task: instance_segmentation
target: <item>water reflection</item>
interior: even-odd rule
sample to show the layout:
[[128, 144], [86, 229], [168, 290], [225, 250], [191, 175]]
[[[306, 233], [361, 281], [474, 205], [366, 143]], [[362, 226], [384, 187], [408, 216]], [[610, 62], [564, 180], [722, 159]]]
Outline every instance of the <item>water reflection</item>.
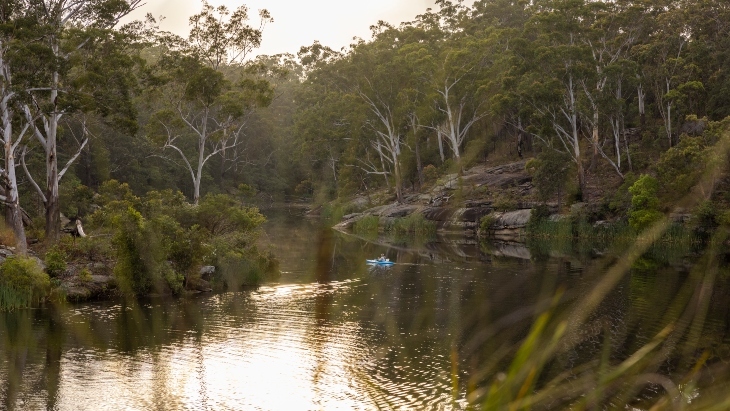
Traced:
[[[113, 302], [0, 313], [0, 409], [116, 410], [121, 409], [285, 410], [338, 409], [465, 409], [467, 394], [487, 382], [505, 367], [507, 355], [526, 335], [536, 316], [561, 291], [569, 302], [588, 291], [606, 263], [589, 255], [554, 252], [550, 258], [535, 258], [536, 252], [507, 243], [482, 249], [476, 244], [462, 241], [420, 244], [416, 247], [381, 245], [338, 234], [301, 218], [273, 217], [267, 228], [267, 237], [281, 262], [283, 273], [279, 282], [251, 290], [177, 300], [153, 299], [135, 303]], [[609, 357], [619, 360], [645, 344], [660, 329], [682, 293], [693, 293], [699, 279], [679, 258], [666, 263], [652, 256], [618, 284], [580, 330], [569, 338], [550, 366], [547, 379], [601, 355], [608, 339]], [[710, 350], [717, 362], [729, 360], [728, 281], [717, 282], [697, 347]], [[398, 264], [391, 267], [367, 267], [365, 259], [385, 253]]]

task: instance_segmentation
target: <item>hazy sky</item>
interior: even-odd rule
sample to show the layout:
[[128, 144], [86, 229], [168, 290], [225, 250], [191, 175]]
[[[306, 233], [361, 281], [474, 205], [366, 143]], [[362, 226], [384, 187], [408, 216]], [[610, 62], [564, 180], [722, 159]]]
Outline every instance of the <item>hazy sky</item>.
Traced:
[[[382, 19], [396, 25], [403, 21], [409, 21], [429, 7], [435, 8], [435, 0], [368, 0], [364, 1], [344, 0], [209, 0], [210, 4], [216, 6], [224, 4], [233, 10], [242, 4], [248, 5], [252, 16], [257, 16], [260, 8], [268, 8], [275, 22], [267, 26], [264, 32], [263, 43], [257, 54], [274, 54], [286, 52], [296, 53], [300, 46], [313, 44], [314, 39], [337, 50], [350, 44], [355, 35], [369, 40], [369, 26]], [[167, 17], [161, 24], [162, 29], [186, 36], [188, 32], [188, 17], [200, 11], [202, 0], [147, 0], [145, 5], [135, 12], [132, 18], [142, 18], [147, 12], [156, 17], [161, 16]], [[251, 20], [252, 25], [259, 22]]]

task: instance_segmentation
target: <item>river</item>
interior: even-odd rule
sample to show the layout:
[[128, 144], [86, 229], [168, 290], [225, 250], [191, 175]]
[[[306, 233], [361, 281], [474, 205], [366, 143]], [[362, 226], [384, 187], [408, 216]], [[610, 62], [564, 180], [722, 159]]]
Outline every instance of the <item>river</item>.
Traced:
[[[167, 298], [146, 299], [137, 303], [101, 302], [0, 313], [0, 410], [370, 410], [377, 409], [450, 410], [467, 409], [467, 396], [507, 363], [495, 353], [524, 339], [543, 303], [562, 292], [570, 302], [589, 292], [600, 275], [601, 252], [576, 254], [554, 251], [542, 254], [514, 245], [479, 246], [463, 239], [412, 245], [399, 241], [388, 245], [334, 232], [292, 210], [269, 213], [262, 241], [278, 258], [282, 275], [256, 289], [175, 299]], [[560, 351], [551, 368], [561, 372], [601, 353], [608, 334], [613, 357], [627, 356], [651, 339], [666, 319], [666, 313], [692, 282], [691, 266], [684, 257], [648, 259], [620, 280], [581, 329], [581, 342]], [[701, 322], [701, 346], [715, 363], [730, 361], [727, 280], [721, 280]], [[397, 264], [388, 268], [368, 267], [364, 260], [384, 253]], [[678, 365], [662, 370], [671, 378], [683, 369]], [[651, 396], [652, 389], [636, 395]]]

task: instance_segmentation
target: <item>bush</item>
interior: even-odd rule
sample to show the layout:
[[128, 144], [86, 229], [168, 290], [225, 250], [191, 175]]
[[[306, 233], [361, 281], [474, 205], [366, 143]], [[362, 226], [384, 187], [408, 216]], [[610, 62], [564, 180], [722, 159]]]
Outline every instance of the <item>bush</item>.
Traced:
[[219, 274], [218, 279], [221, 286], [229, 290], [237, 290], [244, 286], [254, 286], [260, 284], [264, 279], [278, 275], [278, 261], [270, 254], [260, 254], [255, 250], [249, 250], [244, 252], [232, 251], [227, 252], [219, 261], [217, 265]]
[[718, 227], [720, 218], [720, 213], [715, 204], [711, 201], [704, 201], [694, 210], [692, 221], [696, 232], [702, 235], [706, 235], [708, 234]]
[[386, 226], [386, 230], [396, 235], [401, 235], [410, 234], [418, 236], [431, 236], [436, 234], [436, 226], [434, 222], [426, 220], [424, 216], [418, 213], [414, 213], [404, 218], [395, 219]]
[[54, 278], [62, 275], [66, 272], [67, 266], [66, 259], [69, 257], [57, 247], [55, 247], [46, 252], [44, 258], [44, 262], [46, 266], [46, 271], [50, 277]]
[[497, 219], [492, 212], [489, 214], [484, 216], [480, 219], [478, 236], [481, 238], [486, 238], [493, 225], [496, 223]]
[[538, 158], [528, 161], [525, 167], [528, 172], [533, 178], [533, 184], [536, 190], [539, 201], [547, 201], [558, 196], [566, 191], [566, 184], [572, 167], [572, 163], [570, 158], [567, 154], [550, 149], [541, 153]]
[[380, 220], [378, 216], [368, 215], [355, 222], [353, 226], [353, 231], [358, 234], [363, 235], [368, 235], [377, 234]]
[[80, 281], [84, 283], [87, 283], [92, 281], [92, 274], [90, 270], [86, 268], [82, 268], [78, 275]]
[[193, 279], [203, 262], [219, 266], [223, 258], [236, 251], [244, 258], [258, 259], [255, 243], [259, 232], [258, 227], [266, 220], [256, 208], [245, 207], [233, 197], [220, 194], [208, 195], [203, 198], [198, 206], [189, 205], [182, 194], [171, 190], [151, 191], [141, 198], [133, 195], [124, 184], [110, 182], [104, 184], [101, 202], [105, 205], [89, 218], [90, 226], [98, 232], [105, 232], [111, 237], [111, 242], [100, 241], [112, 248], [92, 248], [87, 244], [83, 249], [91, 256], [103, 255], [108, 251], [117, 262], [114, 271], [120, 287], [126, 293], [138, 295], [150, 293], [182, 293], [186, 278]]
[[547, 205], [541, 204], [534, 208], [531, 212], [530, 218], [526, 226], [526, 231], [528, 236], [534, 235], [538, 232], [538, 228], [543, 224], [543, 222], [547, 221], [550, 215], [550, 211]]
[[631, 210], [629, 213], [629, 223], [632, 228], [638, 231], [641, 231], [647, 228], [655, 222], [661, 219], [663, 215], [658, 209], [659, 205], [658, 190], [658, 182], [654, 177], [645, 174], [640, 176], [634, 184], [628, 189], [632, 196], [631, 203]]
[[21, 257], [10, 257], [0, 264], [0, 311], [5, 311], [23, 308], [27, 308], [42, 301], [48, 294], [50, 287], [50, 279], [47, 274], [43, 272], [41, 268], [35, 260]]
[[117, 256], [117, 262], [114, 270], [114, 274], [123, 292], [130, 294], [146, 294], [152, 292], [160, 292], [164, 291], [163, 283], [164, 255], [156, 232], [150, 228], [143, 216], [133, 207], [129, 207], [126, 212], [119, 215], [114, 219], [116, 233], [112, 241], [115, 247]]
[[687, 193], [696, 183], [699, 179], [705, 164], [710, 154], [704, 146], [704, 140], [699, 137], [682, 136], [678, 144], [663, 153], [654, 167], [662, 188], [662, 196], [668, 200], [679, 198]]
[[434, 165], [430, 164], [423, 168], [423, 176], [426, 183], [430, 183], [435, 182], [438, 178], [438, 171], [437, 169]]
[[507, 191], [503, 191], [494, 199], [493, 204], [493, 208], [498, 211], [504, 211], [502, 212], [513, 211], [518, 208], [518, 203], [513, 194]]

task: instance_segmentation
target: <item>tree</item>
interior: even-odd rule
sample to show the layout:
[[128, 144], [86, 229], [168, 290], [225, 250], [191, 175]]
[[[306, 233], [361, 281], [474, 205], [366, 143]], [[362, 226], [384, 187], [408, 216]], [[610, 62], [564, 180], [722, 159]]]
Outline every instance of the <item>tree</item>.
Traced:
[[439, 140], [444, 139], [448, 144], [457, 163], [461, 163], [461, 148], [472, 126], [487, 115], [487, 90], [485, 76], [495, 57], [496, 33], [490, 26], [476, 33], [464, 33], [459, 29], [467, 9], [460, 3], [453, 4], [449, 1], [440, 1], [441, 11], [428, 22], [440, 26], [438, 30], [443, 37], [431, 43], [429, 49], [430, 58], [418, 58], [426, 66], [425, 70], [430, 90], [424, 90], [436, 111], [436, 118], [439, 124], [430, 128], [437, 132]]
[[69, 77], [72, 73], [73, 61], [83, 49], [92, 45], [107, 33], [125, 16], [142, 4], [142, 0], [47, 0], [28, 2], [29, 12], [38, 20], [44, 33], [38, 43], [43, 45], [39, 52], [50, 56], [52, 64], [45, 71], [41, 82], [30, 86], [25, 90], [28, 96], [23, 108], [26, 121], [31, 124], [34, 135], [44, 150], [46, 161], [46, 187], [39, 193], [44, 201], [46, 213], [46, 237], [48, 241], [56, 242], [60, 234], [59, 180], [64, 176], [58, 169], [58, 138], [60, 123], [65, 115], [80, 108], [83, 84], [75, 84]]
[[[25, 255], [27, 251], [26, 236], [20, 204], [16, 171], [16, 158], [19, 146], [31, 127], [31, 121], [23, 124], [17, 110], [24, 83], [30, 72], [26, 70], [31, 54], [28, 50], [38, 29], [37, 23], [28, 12], [29, 4], [23, 0], [6, 2], [0, 6], [0, 126], [2, 130], [0, 137], [4, 152], [4, 165], [0, 170], [0, 200], [6, 208], [6, 220], [14, 232], [17, 252]], [[15, 124], [20, 125], [19, 132], [14, 129]], [[14, 80], [16, 73], [21, 81]]]
[[[377, 26], [370, 27], [376, 40], [369, 44], [359, 44], [353, 51], [352, 60], [357, 84], [355, 94], [361, 98], [370, 114], [370, 118], [366, 119], [365, 125], [375, 136], [370, 142], [370, 146], [377, 154], [381, 162], [380, 172], [384, 175], [391, 174], [388, 169], [392, 170], [395, 181], [396, 198], [398, 202], [403, 202], [403, 174], [401, 160], [404, 138], [403, 128], [407, 127], [408, 115], [408, 97], [401, 86], [408, 81], [408, 69], [401, 64], [397, 64], [397, 49], [402, 46], [398, 30], [381, 21]], [[379, 173], [376, 163], [369, 161], [365, 164], [372, 173]]]
[[[190, 17], [191, 31], [187, 40], [171, 36], [161, 39], [167, 50], [159, 65], [168, 84], [162, 93], [166, 107], [158, 112], [151, 121], [148, 130], [154, 135], [163, 137], [163, 149], [169, 149], [178, 153], [190, 175], [193, 185], [193, 204], [199, 202], [204, 165], [213, 157], [235, 148], [240, 144], [247, 117], [255, 107], [268, 105], [274, 93], [265, 79], [253, 79], [240, 74], [251, 74], [251, 70], [246, 71], [243, 64], [252, 50], [260, 46], [264, 25], [272, 20], [267, 10], [259, 11], [260, 25], [256, 29], [247, 23], [249, 16], [247, 6], [241, 6], [231, 13], [226, 6], [214, 8], [205, 1], [202, 12]], [[196, 141], [191, 151], [185, 148], [191, 134]]]

